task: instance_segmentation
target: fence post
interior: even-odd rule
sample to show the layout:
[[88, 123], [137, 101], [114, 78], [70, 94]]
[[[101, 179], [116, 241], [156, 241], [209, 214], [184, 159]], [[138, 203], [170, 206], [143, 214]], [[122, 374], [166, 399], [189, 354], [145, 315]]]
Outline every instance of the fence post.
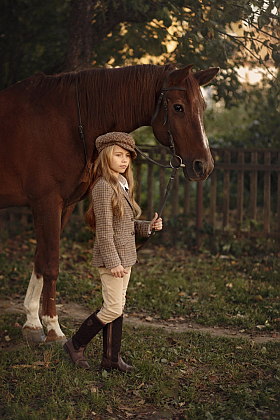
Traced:
[[216, 205], [217, 185], [217, 171], [218, 170], [214, 169], [210, 177], [210, 224], [212, 224], [214, 230], [215, 230], [216, 222]]
[[[224, 169], [224, 178], [223, 199], [223, 226], [224, 228], [228, 226], [229, 224], [229, 206], [230, 186], [230, 170], [226, 169]], [[225, 151], [225, 163], [231, 163], [231, 152], [229, 151]]]
[[[252, 220], [256, 220], [257, 214], [257, 171], [251, 171], [250, 174], [250, 200], [249, 211], [250, 217]], [[254, 165], [258, 163], [258, 152], [252, 152], [251, 155], [251, 164], [255, 164]]]
[[183, 208], [184, 214], [189, 215], [190, 213], [190, 181], [185, 179], [184, 182], [184, 197]]
[[177, 217], [178, 216], [179, 196], [179, 171], [177, 171], [175, 176], [172, 191], [172, 215], [173, 217]]
[[[271, 179], [270, 172], [268, 169], [264, 174], [264, 229], [265, 233], [270, 233], [270, 216], [271, 202], [270, 204], [271, 198], [271, 193], [270, 195], [271, 187]], [[271, 163], [271, 153], [269, 152], [265, 152], [264, 155], [264, 164], [266, 165], [270, 165]]]
[[[241, 233], [240, 232], [241, 228], [243, 219], [243, 213], [244, 193], [244, 170], [243, 168], [239, 170], [238, 169], [237, 188], [237, 232]], [[238, 152], [238, 164], [240, 165], [244, 165], [244, 152]]]
[[[280, 246], [280, 242], [279, 244], [280, 238], [280, 170], [278, 173], [277, 196], [277, 232], [278, 246]], [[278, 161], [280, 167], [280, 152], [278, 152]]]

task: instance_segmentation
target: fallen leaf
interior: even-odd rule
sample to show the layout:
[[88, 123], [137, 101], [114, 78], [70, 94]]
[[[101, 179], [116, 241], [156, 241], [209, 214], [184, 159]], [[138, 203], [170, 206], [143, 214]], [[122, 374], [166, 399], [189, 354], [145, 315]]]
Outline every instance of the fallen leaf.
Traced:
[[113, 414], [113, 411], [111, 406], [109, 405], [108, 404], [106, 408], [107, 410], [110, 414]]

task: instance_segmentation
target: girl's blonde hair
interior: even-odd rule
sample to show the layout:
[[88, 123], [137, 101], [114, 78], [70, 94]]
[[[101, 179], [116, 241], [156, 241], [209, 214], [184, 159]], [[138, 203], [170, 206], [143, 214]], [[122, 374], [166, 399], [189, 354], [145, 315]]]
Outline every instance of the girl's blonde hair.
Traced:
[[[95, 217], [92, 204], [92, 190], [97, 181], [102, 177], [112, 186], [114, 192], [112, 198], [112, 208], [113, 214], [122, 219], [124, 213], [124, 209], [122, 195], [122, 187], [119, 182], [111, 168], [111, 163], [113, 155], [114, 145], [105, 148], [101, 151], [94, 165], [93, 174], [93, 182], [90, 191], [90, 204], [88, 209], [85, 214], [85, 221], [88, 226], [93, 230], [95, 229]], [[126, 178], [128, 183], [133, 209], [134, 217], [139, 218], [141, 214], [141, 210], [139, 206], [134, 199], [133, 195], [134, 191], [134, 181], [131, 160], [130, 158], [129, 164], [126, 170], [122, 175]]]

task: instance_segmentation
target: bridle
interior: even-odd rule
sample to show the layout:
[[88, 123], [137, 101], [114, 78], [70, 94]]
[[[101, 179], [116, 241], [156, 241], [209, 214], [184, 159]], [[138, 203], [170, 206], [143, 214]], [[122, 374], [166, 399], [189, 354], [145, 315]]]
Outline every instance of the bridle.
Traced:
[[178, 169], [185, 166], [182, 159], [179, 155], [176, 155], [174, 139], [172, 134], [169, 116], [168, 109], [168, 101], [166, 96], [166, 92], [175, 90], [186, 91], [186, 88], [181, 87], [177, 86], [171, 87], [167, 87], [168, 78], [171, 73], [176, 70], [172, 70], [167, 73], [165, 78], [163, 86], [159, 97], [156, 106], [151, 122], [151, 127], [159, 112], [162, 101], [163, 101], [164, 113], [164, 118], [163, 125], [167, 124], [168, 139], [169, 143], [169, 147], [172, 153], [172, 157], [169, 165], [163, 165], [160, 163], [155, 161], [148, 156], [144, 153], [137, 147], [134, 148], [143, 156], [148, 160], [160, 166], [167, 168]]
[[[172, 153], [169, 165], [164, 165], [152, 159], [141, 151], [138, 147], [134, 147], [140, 154], [150, 161], [162, 167], [168, 168], [172, 168], [172, 171], [160, 209], [158, 213], [158, 218], [160, 218], [162, 214], [165, 204], [177, 171], [181, 167], [185, 167], [182, 158], [178, 155], [176, 155], [175, 146], [171, 128], [168, 110], [168, 101], [166, 96], [166, 92], [175, 90], [186, 91], [186, 88], [176, 86], [172, 87], [167, 87], [168, 78], [171, 73], [176, 70], [172, 70], [167, 73], [165, 78], [163, 86], [159, 97], [157, 103], [154, 114], [151, 121], [151, 125], [152, 125], [157, 116], [159, 112], [162, 101], [163, 101], [164, 113], [164, 118], [163, 125], [167, 124], [168, 139], [169, 143], [169, 147]], [[136, 250], [139, 251], [148, 245], [152, 237], [155, 233], [155, 230], [153, 229], [149, 238], [141, 245]]]

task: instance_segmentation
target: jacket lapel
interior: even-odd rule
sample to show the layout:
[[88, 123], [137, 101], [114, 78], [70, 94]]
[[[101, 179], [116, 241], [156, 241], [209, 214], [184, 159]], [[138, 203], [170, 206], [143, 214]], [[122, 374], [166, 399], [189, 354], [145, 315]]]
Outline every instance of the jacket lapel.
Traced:
[[128, 192], [126, 192], [122, 187], [122, 191], [123, 195], [129, 204], [133, 211], [133, 205], [131, 199], [131, 198]]

